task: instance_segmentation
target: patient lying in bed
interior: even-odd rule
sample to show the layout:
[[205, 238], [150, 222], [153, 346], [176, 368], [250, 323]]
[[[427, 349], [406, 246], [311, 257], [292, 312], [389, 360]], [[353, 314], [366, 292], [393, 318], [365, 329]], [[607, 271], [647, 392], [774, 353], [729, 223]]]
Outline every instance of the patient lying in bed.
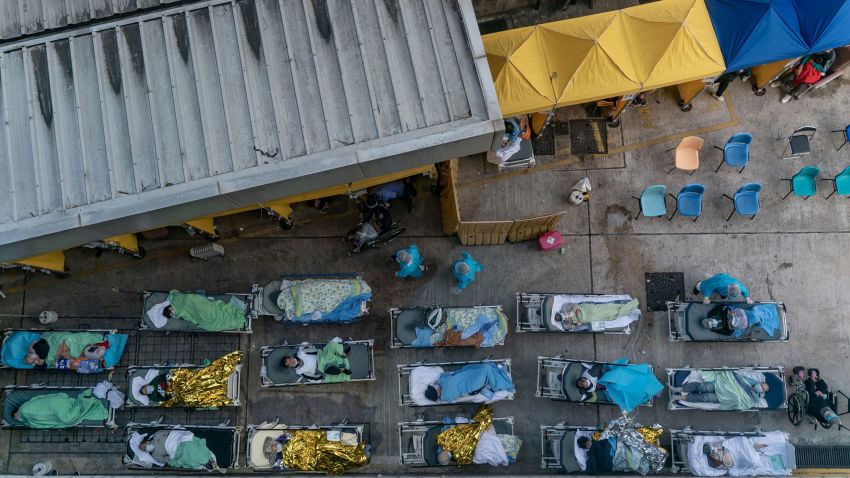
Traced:
[[103, 358], [110, 347], [110, 342], [104, 339], [104, 335], [100, 333], [82, 332], [48, 331], [41, 334], [29, 331], [18, 331], [10, 335], [3, 347], [3, 361], [6, 365], [18, 368], [22, 365], [37, 369], [57, 368], [62, 369], [70, 369], [83, 373], [91, 373], [100, 372], [105, 366]]
[[246, 322], [245, 304], [233, 297], [230, 302], [212, 299], [200, 294], [188, 293], [183, 293], [176, 290], [171, 290], [166, 301], [152, 306], [147, 312], [148, 317], [155, 328], [164, 328], [169, 320], [179, 319], [190, 322], [207, 331], [215, 331], [238, 330], [244, 327]]
[[767, 432], [764, 437], [753, 437], [737, 436], [729, 438], [720, 436], [694, 436], [694, 441], [688, 444], [688, 465], [693, 474], [699, 476], [719, 476], [727, 474], [733, 476], [763, 476], [790, 475], [787, 438], [783, 432]]
[[348, 356], [351, 350], [350, 345], [344, 344], [341, 338], [336, 337], [319, 349], [305, 342], [299, 348], [295, 356], [288, 356], [283, 358], [282, 365], [287, 368], [294, 368], [300, 379], [317, 382], [340, 382], [350, 380], [351, 371]]
[[187, 430], [159, 430], [150, 435], [132, 432], [129, 441], [130, 447], [134, 454], [133, 462], [139, 465], [147, 467], [158, 466], [158, 467], [169, 466], [177, 468], [194, 469], [199, 470], [208, 467], [217, 468], [215, 455], [207, 447], [205, 439], [196, 437], [193, 433]]
[[554, 327], [566, 332], [582, 330], [612, 329], [625, 327], [640, 316], [639, 303], [637, 299], [632, 299], [626, 302], [621, 301], [596, 303], [592, 302], [573, 302], [569, 296], [555, 296], [552, 311], [551, 322]]
[[25, 424], [29, 427], [43, 429], [60, 429], [74, 427], [85, 421], [107, 420], [108, 416], [108, 410], [101, 400], [92, 396], [92, 390], [88, 389], [76, 396], [70, 396], [65, 393], [54, 393], [35, 396], [24, 403], [12, 414], [14, 419]]
[[411, 398], [418, 404], [448, 403], [455, 402], [479, 402], [486, 403], [512, 397], [514, 390], [514, 386], [505, 366], [490, 363], [468, 364], [459, 369], [451, 372], [445, 372], [439, 367], [418, 367], [411, 372], [410, 379]]

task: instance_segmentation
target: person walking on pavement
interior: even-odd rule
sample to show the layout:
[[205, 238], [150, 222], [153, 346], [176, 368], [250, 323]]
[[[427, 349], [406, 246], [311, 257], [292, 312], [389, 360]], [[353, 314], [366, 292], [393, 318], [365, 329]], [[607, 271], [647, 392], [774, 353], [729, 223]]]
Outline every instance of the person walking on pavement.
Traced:
[[475, 261], [468, 252], [463, 252], [463, 258], [453, 263], [452, 268], [452, 272], [458, 283], [454, 292], [458, 293], [466, 288], [471, 283], [475, 280], [475, 273], [483, 271], [483, 266]]
[[400, 278], [408, 277], [417, 278], [421, 277], [423, 273], [427, 271], [428, 267], [423, 264], [424, 259], [422, 258], [416, 245], [410, 245], [408, 248], [397, 251], [393, 258], [400, 265], [400, 270], [395, 275]]
[[703, 301], [706, 304], [710, 303], [710, 297], [716, 293], [723, 300], [729, 300], [734, 301], [738, 300], [742, 297], [745, 298], [748, 304], [754, 303], [750, 298], [749, 292], [746, 286], [739, 280], [725, 273], [720, 273], [709, 277], [697, 283], [693, 291], [694, 295], [698, 295], [702, 294], [704, 296]]

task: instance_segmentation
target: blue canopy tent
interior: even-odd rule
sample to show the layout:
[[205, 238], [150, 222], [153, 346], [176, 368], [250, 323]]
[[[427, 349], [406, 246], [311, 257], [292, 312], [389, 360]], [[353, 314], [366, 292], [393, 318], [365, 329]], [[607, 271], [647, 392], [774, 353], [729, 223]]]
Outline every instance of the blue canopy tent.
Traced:
[[[735, 71], [780, 60], [785, 60], [805, 55], [810, 49], [803, 35], [794, 0], [705, 0], [727, 67], [727, 71]], [[819, 4], [810, 0], [795, 0], [800, 3], [808, 2]]]
[[808, 53], [814, 53], [834, 48], [850, 45], [850, 0], [793, 0], [796, 7], [803, 38], [809, 47]]

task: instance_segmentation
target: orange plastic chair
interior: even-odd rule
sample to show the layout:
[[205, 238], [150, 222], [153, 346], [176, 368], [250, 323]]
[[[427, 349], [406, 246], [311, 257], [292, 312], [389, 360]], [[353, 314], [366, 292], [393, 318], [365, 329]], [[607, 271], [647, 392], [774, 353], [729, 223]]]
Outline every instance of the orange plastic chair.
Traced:
[[699, 168], [699, 152], [702, 148], [704, 144], [704, 139], [694, 136], [684, 137], [675, 148], [675, 166], [666, 173], [669, 174], [676, 169], [680, 169], [685, 171], [689, 171], [691, 175]]

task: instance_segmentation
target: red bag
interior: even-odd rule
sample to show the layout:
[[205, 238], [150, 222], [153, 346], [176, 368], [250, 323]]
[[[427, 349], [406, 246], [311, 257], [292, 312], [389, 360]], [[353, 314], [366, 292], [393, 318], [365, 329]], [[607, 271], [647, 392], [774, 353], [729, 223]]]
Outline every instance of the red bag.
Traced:
[[811, 63], [812, 62], [807, 62], [803, 67], [802, 71], [797, 76], [793, 81], [793, 85], [797, 86], [801, 84], [813, 84], [819, 81], [822, 77], [821, 72], [816, 69]]
[[546, 233], [539, 236], [538, 241], [538, 246], [541, 251], [545, 251], [555, 249], [562, 245], [562, 237], [559, 231], [551, 231]]

